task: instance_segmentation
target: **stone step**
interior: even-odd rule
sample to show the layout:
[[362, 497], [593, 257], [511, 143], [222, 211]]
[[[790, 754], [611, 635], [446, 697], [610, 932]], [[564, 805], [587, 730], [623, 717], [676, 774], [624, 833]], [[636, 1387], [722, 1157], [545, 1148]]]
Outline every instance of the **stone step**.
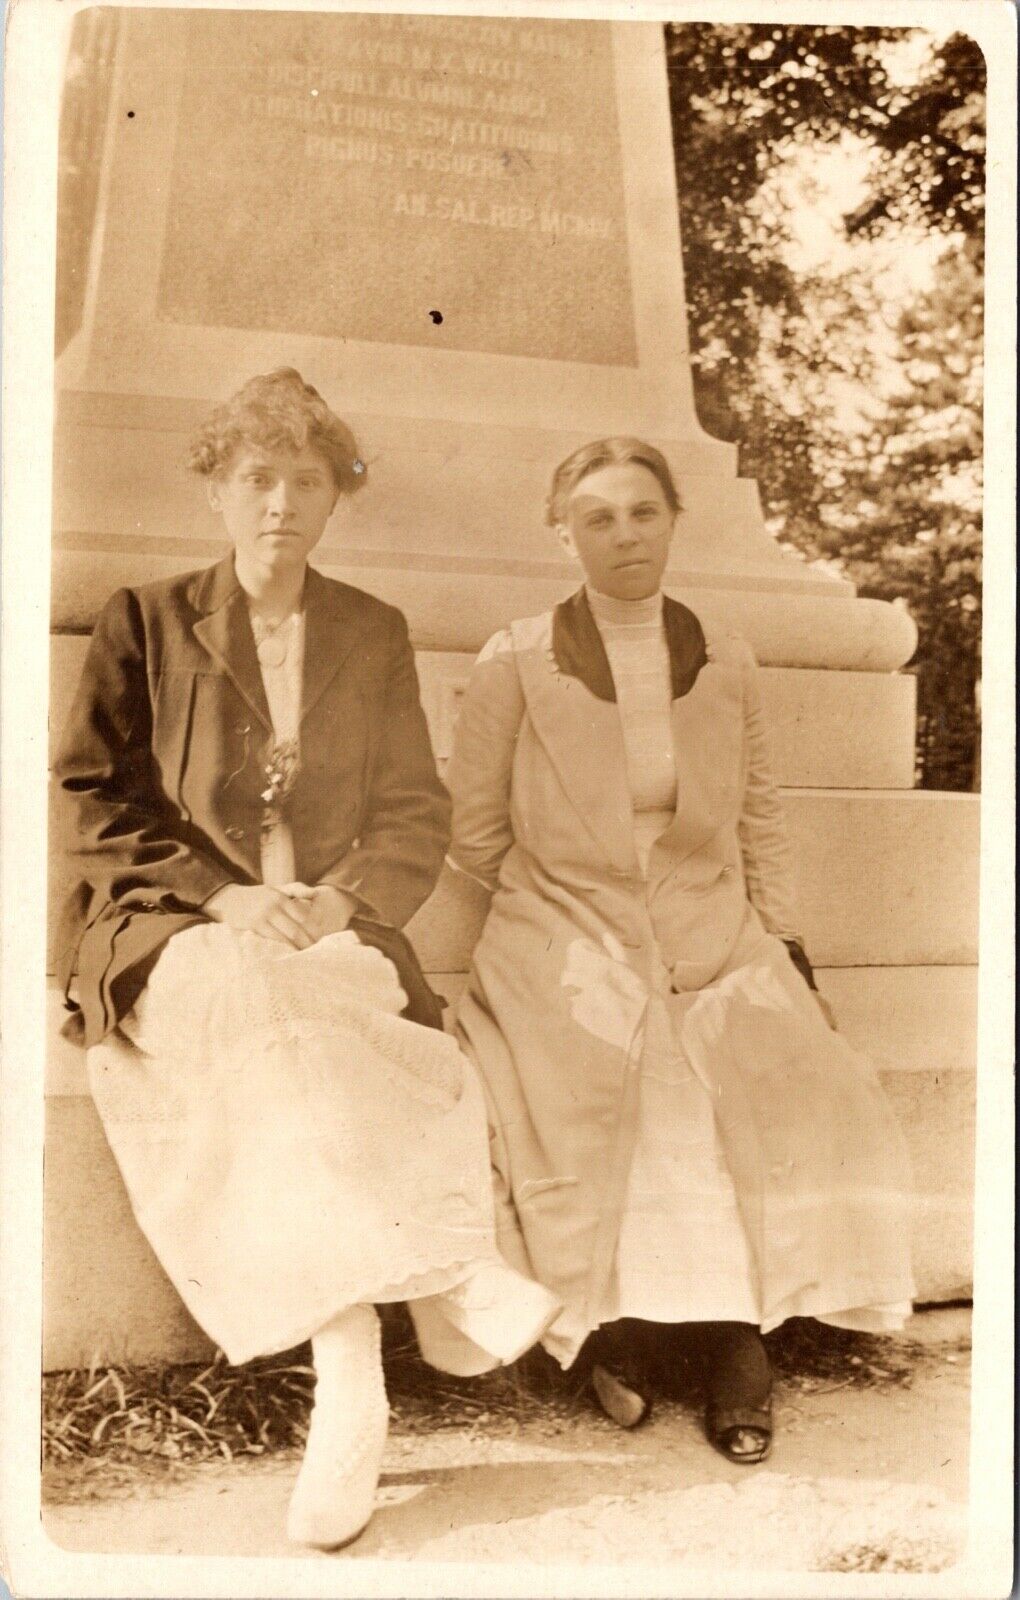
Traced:
[[980, 799], [978, 795], [927, 791], [877, 792], [788, 790], [783, 794], [797, 863], [802, 932], [813, 961], [823, 966], [949, 966], [973, 964], [977, 958]]
[[[913, 744], [915, 681], [910, 675], [764, 667], [761, 674], [763, 698], [772, 738], [775, 774], [779, 784], [804, 787], [911, 788], [913, 781]], [[418, 651], [417, 660], [423, 702], [436, 754], [441, 763], [449, 756], [459, 702], [474, 658], [471, 653]], [[51, 634], [50, 745], [51, 758], [82, 669], [88, 638], [80, 634]]]
[[[914, 772], [915, 680], [911, 675], [762, 667], [761, 672], [762, 697], [771, 738], [775, 779], [784, 786], [864, 789], [913, 788]], [[474, 658], [470, 653], [418, 651], [417, 663], [423, 701], [437, 757], [441, 763], [450, 756], [459, 704]]]
[[[886, 673], [904, 666], [916, 648], [917, 628], [905, 610], [884, 601], [852, 598], [839, 590], [812, 584], [808, 567], [798, 569], [805, 575], [773, 589], [762, 570], [751, 567], [735, 575], [681, 564], [666, 574], [667, 591], [687, 599], [708, 626], [735, 631], [747, 639], [762, 665]], [[481, 560], [415, 554], [405, 550], [376, 552], [346, 545], [342, 550], [321, 549], [315, 562], [327, 575], [364, 588], [401, 609], [417, 649], [475, 651], [509, 618], [533, 615], [559, 602], [578, 586], [577, 574], [500, 557]], [[169, 578], [191, 567], [204, 565], [226, 550], [225, 544], [183, 540], [177, 534], [144, 539], [131, 535], [71, 533], [54, 537], [52, 626], [59, 631], [87, 631], [114, 588]]]
[[91, 1099], [79, 1094], [46, 1099], [43, 1216], [43, 1370], [48, 1371], [112, 1363], [145, 1364], [203, 1359], [213, 1348], [188, 1313], [136, 1223], [122, 1180]]
[[932, 1074], [940, 1078], [955, 1071], [973, 1076], [976, 1066], [978, 1003], [978, 967], [962, 966], [817, 967], [815, 980], [834, 1011], [841, 1033], [881, 1071], [888, 1073]]
[[[138, 1364], [205, 1359], [212, 1347], [184, 1307], [138, 1227], [92, 1101], [78, 1096], [47, 1100], [44, 1211], [43, 1368], [49, 1371], [113, 1362]], [[913, 1254], [918, 1300], [936, 1302], [969, 1297], [972, 1290], [973, 1204], [970, 1185], [973, 1168], [973, 1081], [961, 1072], [936, 1085], [921, 1074], [883, 1074], [883, 1082], [908, 1137], [917, 1191], [914, 1205]]]
[[[813, 963], [822, 966], [967, 966], [976, 960], [979, 796], [928, 792], [861, 792], [845, 790], [788, 790], [783, 792], [799, 879], [800, 929]], [[407, 928], [427, 972], [464, 971], [486, 913], [487, 896], [464, 876], [445, 869], [434, 892]]]

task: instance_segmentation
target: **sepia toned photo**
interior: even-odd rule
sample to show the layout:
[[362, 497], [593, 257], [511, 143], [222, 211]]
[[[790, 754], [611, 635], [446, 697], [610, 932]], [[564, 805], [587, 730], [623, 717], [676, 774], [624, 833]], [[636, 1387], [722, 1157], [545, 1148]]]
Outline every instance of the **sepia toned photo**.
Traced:
[[5, 1285], [27, 1287], [5, 1330], [4, 1571], [14, 1594], [1008, 1594], [1011, 1577], [1012, 1194], [1010, 1025], [1012, 421], [1015, 43], [1013, 11], [988, 3], [438, 11], [100, 4], [70, 10], [26, 0], [9, 42], [9, 187], [39, 203], [36, 257], [23, 221], [7, 272], [24, 266], [4, 338], [29, 409], [9, 429], [4, 601]]

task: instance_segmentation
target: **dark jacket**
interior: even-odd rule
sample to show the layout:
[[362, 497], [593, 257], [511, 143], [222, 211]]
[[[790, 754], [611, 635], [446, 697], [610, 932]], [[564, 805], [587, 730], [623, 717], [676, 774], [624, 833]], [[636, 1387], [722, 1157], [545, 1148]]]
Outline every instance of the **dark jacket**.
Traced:
[[[243, 592], [229, 557], [209, 569], [115, 593], [99, 617], [54, 770], [64, 798], [61, 842], [81, 874], [58, 930], [58, 970], [67, 991], [75, 973], [84, 1043], [98, 1042], [133, 1005], [165, 941], [180, 929], [203, 919], [202, 905], [223, 885], [260, 882], [261, 793], [272, 728]], [[288, 804], [299, 881], [336, 886], [354, 894], [365, 917], [400, 928], [426, 898], [438, 877], [449, 835], [449, 800], [437, 776], [404, 617], [395, 608], [309, 569], [305, 593], [306, 623], [300, 770]]]

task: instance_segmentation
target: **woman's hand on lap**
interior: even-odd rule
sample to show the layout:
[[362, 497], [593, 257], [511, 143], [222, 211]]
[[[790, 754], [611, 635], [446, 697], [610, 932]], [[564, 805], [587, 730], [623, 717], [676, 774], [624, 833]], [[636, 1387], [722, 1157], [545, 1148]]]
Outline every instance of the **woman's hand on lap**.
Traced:
[[340, 889], [328, 884], [312, 886], [301, 883], [283, 885], [283, 892], [293, 897], [294, 914], [301, 917], [303, 926], [316, 942], [327, 935], [345, 931], [357, 907], [355, 899]]
[[313, 913], [306, 900], [296, 898], [288, 892], [290, 888], [304, 888], [297, 885], [278, 888], [265, 885], [228, 885], [215, 893], [205, 904], [204, 910], [214, 920], [225, 924], [238, 932], [246, 931], [287, 944], [298, 950], [307, 949], [322, 935], [312, 930]]

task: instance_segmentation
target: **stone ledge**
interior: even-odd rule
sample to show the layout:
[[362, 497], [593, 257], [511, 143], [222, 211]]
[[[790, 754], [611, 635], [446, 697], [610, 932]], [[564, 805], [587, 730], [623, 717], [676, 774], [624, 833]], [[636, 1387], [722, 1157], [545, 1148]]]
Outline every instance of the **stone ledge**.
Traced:
[[141, 1364], [202, 1359], [213, 1347], [191, 1318], [135, 1221], [120, 1175], [91, 1099], [80, 1097], [47, 1099], [46, 1116], [43, 1221], [43, 1367], [46, 1371], [110, 1362]]
[[[818, 790], [783, 791], [799, 881], [800, 926], [812, 963], [824, 967], [953, 967], [973, 965], [977, 957], [979, 796], [928, 793]], [[485, 918], [489, 898], [470, 881], [446, 867], [432, 895], [407, 927], [426, 972], [465, 971]], [[64, 861], [53, 861], [49, 885], [50, 921], [71, 885], [72, 872]]]
[[813, 962], [824, 967], [971, 965], [977, 960], [980, 796], [960, 793], [826, 790], [786, 790], [783, 795], [793, 843], [802, 912], [801, 927]]
[[[800, 927], [814, 965], [841, 967], [902, 966], [968, 966], [976, 961], [979, 797], [975, 795], [818, 789], [783, 791], [799, 880]], [[486, 915], [488, 897], [476, 884], [446, 868], [433, 894], [409, 925], [408, 932], [427, 972], [465, 971]]]
[[[915, 680], [908, 675], [764, 667], [760, 676], [766, 716], [771, 735], [776, 780], [788, 786], [910, 789], [913, 784], [913, 736]], [[472, 653], [418, 651], [417, 662], [423, 702], [436, 755], [441, 763], [449, 756], [458, 707], [474, 658]], [[83, 666], [89, 640], [86, 634], [53, 634], [50, 641], [50, 757], [51, 761]]]
[[816, 982], [832, 1007], [842, 1034], [880, 1070], [890, 1074], [975, 1072], [977, 1039], [978, 968], [974, 966], [905, 967], [874, 967], [816, 968]]
[[[687, 598], [708, 625], [737, 632], [748, 640], [762, 665], [874, 672], [894, 672], [908, 661], [916, 645], [916, 627], [905, 610], [882, 601], [850, 598], [814, 589], [805, 576], [790, 593], [769, 585], [764, 572], [724, 574], [692, 567], [667, 574], [667, 589]], [[535, 614], [555, 605], [577, 586], [577, 578], [534, 575], [494, 577], [450, 568], [440, 553], [398, 565], [361, 550], [357, 564], [326, 560], [318, 563], [327, 574], [366, 589], [403, 611], [417, 649], [475, 651], [510, 618]], [[53, 555], [53, 627], [60, 630], [88, 630], [113, 589], [171, 577], [209, 562], [206, 551], [189, 561], [182, 552], [162, 556], [147, 548], [149, 541], [140, 534], [127, 550], [63, 549], [57, 537]]]

